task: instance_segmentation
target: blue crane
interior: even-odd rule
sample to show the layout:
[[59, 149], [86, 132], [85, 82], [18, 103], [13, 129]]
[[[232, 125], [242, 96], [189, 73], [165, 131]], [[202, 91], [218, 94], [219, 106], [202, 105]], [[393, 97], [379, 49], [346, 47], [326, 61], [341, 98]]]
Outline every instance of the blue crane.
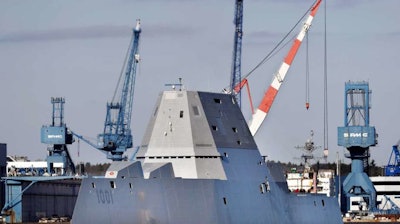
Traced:
[[234, 20], [235, 28], [234, 43], [233, 56], [232, 71], [230, 83], [231, 93], [234, 94], [236, 93], [236, 99], [239, 106], [241, 105], [241, 91], [236, 92], [235, 89], [241, 82], [241, 58], [242, 38], [243, 32], [242, 28], [243, 18], [243, 0], [236, 0], [235, 11], [235, 18]]
[[99, 144], [97, 145], [84, 138], [84, 137], [73, 132], [75, 136], [92, 146], [106, 153], [108, 159], [115, 161], [120, 161], [126, 158], [122, 155], [128, 148], [132, 148], [132, 140], [131, 127], [130, 129], [133, 101], [134, 90], [136, 75], [136, 70], [139, 59], [138, 49], [140, 33], [141, 33], [140, 20], [137, 20], [136, 26], [133, 30], [132, 40], [131, 40], [128, 60], [124, 71], [124, 81], [119, 101], [115, 101], [115, 94], [117, 90], [115, 92], [111, 103], [107, 103], [107, 107], [106, 118], [104, 124], [104, 132], [98, 135], [98, 140]]
[[370, 126], [369, 121], [370, 99], [370, 92], [368, 82], [347, 82], [345, 85], [345, 94], [344, 127], [338, 127], [338, 145], [341, 146], [346, 147], [350, 154], [345, 156], [351, 159], [351, 172], [346, 178], [343, 183], [343, 191], [346, 197], [346, 212], [353, 209], [355, 204], [366, 204], [365, 210], [372, 211], [376, 206], [376, 191], [371, 181], [368, 176], [364, 171], [368, 165], [369, 151], [369, 147], [377, 144], [376, 134], [374, 126]]
[[41, 131], [41, 142], [49, 145], [47, 149], [48, 150], [47, 163], [47, 173], [54, 175], [67, 175], [68, 172], [75, 173], [75, 166], [68, 151], [67, 145], [73, 143], [73, 137], [71, 132], [69, 132], [64, 121], [64, 107], [65, 99], [61, 97], [52, 97], [51, 101], [53, 109], [52, 112], [52, 121], [51, 125], [42, 126]]
[[392, 152], [389, 158], [388, 164], [389, 165], [385, 166], [385, 176], [400, 176], [400, 152], [398, 148], [400, 142], [396, 145], [392, 146]]

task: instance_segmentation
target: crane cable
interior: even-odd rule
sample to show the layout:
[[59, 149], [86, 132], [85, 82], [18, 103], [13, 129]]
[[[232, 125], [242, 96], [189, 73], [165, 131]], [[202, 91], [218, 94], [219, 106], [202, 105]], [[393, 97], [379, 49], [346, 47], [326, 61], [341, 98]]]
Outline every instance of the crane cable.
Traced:
[[328, 98], [328, 94], [327, 77], [328, 79], [327, 72], [327, 27], [326, 16], [327, 12], [326, 7], [327, 1], [324, 1], [324, 157], [326, 158], [328, 155]]
[[77, 152], [77, 156], [80, 157], [80, 139], [78, 138]]
[[306, 36], [306, 100], [305, 105], [307, 110], [308, 110], [310, 105], [309, 100], [309, 68], [309, 44], [308, 33], [307, 31], [305, 38]]
[[120, 85], [121, 79], [123, 75], [126, 65], [129, 55], [132, 44], [132, 43], [134, 36], [135, 35], [132, 35], [129, 45], [129, 46], [126, 53], [123, 65], [120, 72], [120, 75], [117, 82], [116, 88], [115, 88], [113, 96], [111, 102], [114, 102], [118, 89], [118, 88]]

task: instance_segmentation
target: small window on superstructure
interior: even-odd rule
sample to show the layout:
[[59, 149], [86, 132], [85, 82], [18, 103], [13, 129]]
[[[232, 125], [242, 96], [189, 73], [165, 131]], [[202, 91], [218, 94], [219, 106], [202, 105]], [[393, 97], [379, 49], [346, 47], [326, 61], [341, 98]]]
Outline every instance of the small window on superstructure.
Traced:
[[92, 182], [92, 188], [95, 188], [96, 187], [94, 182]]
[[220, 104], [222, 103], [221, 99], [215, 98], [214, 97], [214, 102]]
[[180, 116], [179, 114], [180, 118], [183, 118], [183, 115], [184, 111], [182, 109], [180, 112]]
[[111, 188], [116, 188], [116, 185], [114, 181], [110, 181], [110, 184]]
[[212, 129], [215, 131], [218, 131], [218, 127], [216, 125], [212, 125]]
[[271, 188], [270, 190], [270, 185], [267, 175], [265, 178], [265, 183], [264, 181], [265, 188], [267, 192], [270, 192]]
[[233, 132], [237, 133], [238, 131], [239, 130], [235, 127], [232, 127]]
[[265, 194], [267, 190], [266, 191], [266, 187], [265, 183], [261, 183], [260, 186], [260, 190], [261, 194]]
[[238, 140], [237, 143], [239, 145], [241, 145], [242, 144], [240, 140]]
[[129, 188], [132, 189], [132, 183], [129, 183]]
[[199, 116], [200, 115], [199, 110], [197, 106], [192, 106], [194, 115]]

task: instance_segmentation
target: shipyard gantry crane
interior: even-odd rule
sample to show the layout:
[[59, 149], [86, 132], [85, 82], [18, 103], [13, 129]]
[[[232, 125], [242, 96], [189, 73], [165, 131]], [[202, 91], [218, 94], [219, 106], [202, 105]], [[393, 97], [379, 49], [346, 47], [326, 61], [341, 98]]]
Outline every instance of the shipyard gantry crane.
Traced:
[[338, 127], [338, 145], [347, 148], [349, 154], [345, 156], [351, 159], [351, 172], [346, 178], [343, 183], [343, 191], [346, 197], [346, 201], [347, 205], [346, 212], [350, 210], [352, 204], [366, 205], [367, 206], [362, 206], [364, 211], [372, 211], [376, 206], [376, 191], [372, 182], [364, 171], [368, 165], [369, 151], [369, 147], [377, 145], [377, 135], [375, 131], [375, 127], [369, 125], [370, 95], [369, 86], [367, 82], [345, 82], [345, 94], [344, 127]]
[[80, 135], [73, 132], [74, 135], [97, 149], [101, 150], [107, 154], [107, 158], [117, 162], [126, 159], [123, 155], [128, 148], [132, 148], [132, 140], [131, 127], [130, 129], [133, 101], [134, 90], [136, 75], [136, 69], [140, 59], [138, 52], [140, 33], [141, 33], [140, 20], [137, 20], [136, 26], [133, 30], [132, 39], [130, 43], [130, 47], [127, 64], [124, 65], [125, 69], [121, 76], [124, 75], [124, 82], [121, 88], [121, 95], [119, 101], [115, 101], [115, 93], [111, 102], [112, 103], [107, 103], [107, 110], [103, 133], [99, 134], [98, 137], [99, 145], [91, 142]]
[[232, 66], [231, 72], [232, 72], [230, 81], [231, 93], [235, 95], [236, 100], [240, 108], [241, 102], [241, 92], [240, 90], [236, 91], [234, 91], [235, 87], [239, 85], [241, 82], [241, 59], [242, 43], [243, 29], [242, 31], [243, 25], [243, 0], [236, 0], [235, 9], [235, 13], [234, 24], [235, 24], [233, 57]]
[[43, 126], [41, 129], [41, 142], [47, 144], [48, 155], [46, 160], [47, 162], [47, 172], [52, 175], [66, 175], [70, 172], [75, 175], [75, 166], [68, 151], [67, 145], [73, 143], [73, 137], [71, 132], [69, 132], [64, 121], [64, 109], [65, 99], [61, 97], [51, 97], [52, 109], [52, 121], [51, 125]]

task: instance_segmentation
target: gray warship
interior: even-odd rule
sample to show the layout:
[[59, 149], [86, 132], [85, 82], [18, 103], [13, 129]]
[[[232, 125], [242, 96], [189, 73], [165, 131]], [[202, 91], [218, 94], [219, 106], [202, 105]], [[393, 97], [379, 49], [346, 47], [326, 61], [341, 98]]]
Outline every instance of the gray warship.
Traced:
[[242, 113], [233, 96], [229, 94], [192, 91], [178, 89], [165, 91], [160, 94], [138, 152], [135, 161], [113, 161], [104, 176], [83, 178], [72, 217], [73, 224], [91, 223], [230, 223], [342, 223], [342, 220], [337, 198], [316, 194], [296, 194], [289, 191], [282, 167], [277, 163], [270, 163], [261, 155]]

